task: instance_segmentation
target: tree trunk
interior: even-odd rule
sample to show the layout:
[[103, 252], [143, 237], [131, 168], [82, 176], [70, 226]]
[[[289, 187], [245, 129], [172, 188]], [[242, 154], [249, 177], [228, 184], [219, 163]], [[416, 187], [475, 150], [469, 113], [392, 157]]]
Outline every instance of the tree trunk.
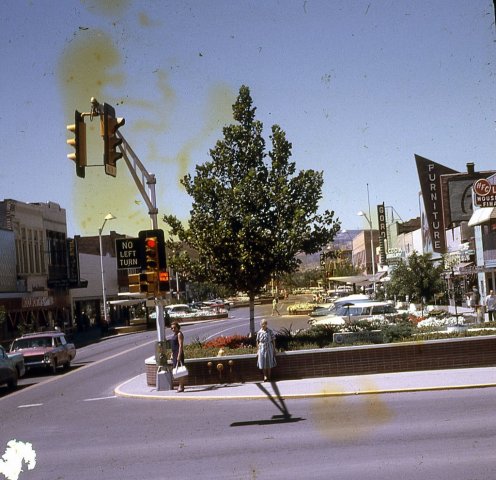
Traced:
[[250, 329], [250, 337], [254, 338], [255, 334], [254, 314], [255, 308], [255, 296], [254, 294], [250, 292], [249, 295], [249, 309], [250, 317], [249, 321]]

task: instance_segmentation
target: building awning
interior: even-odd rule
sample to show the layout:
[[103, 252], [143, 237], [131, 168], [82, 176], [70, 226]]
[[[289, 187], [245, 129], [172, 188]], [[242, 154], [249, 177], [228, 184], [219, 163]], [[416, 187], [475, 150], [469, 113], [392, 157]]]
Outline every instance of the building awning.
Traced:
[[367, 285], [372, 283], [377, 282], [386, 274], [385, 270], [384, 272], [379, 272], [374, 275], [359, 275], [351, 276], [333, 277], [329, 277], [328, 280], [345, 283], [352, 284], [363, 285]]
[[112, 305], [129, 306], [137, 305], [141, 304], [146, 301], [144, 300], [146, 299], [126, 299], [122, 300], [114, 300], [107, 302]]
[[475, 210], [470, 219], [468, 223], [468, 227], [473, 227], [479, 225], [489, 222], [492, 219], [496, 218], [496, 207], [483, 207]]

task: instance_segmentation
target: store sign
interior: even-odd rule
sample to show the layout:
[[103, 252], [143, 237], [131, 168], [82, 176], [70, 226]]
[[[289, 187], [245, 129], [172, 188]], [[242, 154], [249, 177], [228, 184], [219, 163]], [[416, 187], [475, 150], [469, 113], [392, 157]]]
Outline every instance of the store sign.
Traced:
[[492, 184], [486, 179], [479, 179], [473, 184], [474, 198], [474, 202], [477, 206], [482, 207], [496, 207], [496, 185]]
[[22, 297], [22, 308], [33, 308], [48, 307], [54, 304], [53, 297], [47, 296], [34, 296], [30, 297]]
[[428, 226], [432, 247], [432, 251], [442, 253], [446, 251], [445, 228], [442, 207], [442, 190], [440, 177], [443, 175], [458, 173], [454, 170], [415, 154], [417, 168]]
[[404, 252], [400, 249], [397, 248], [387, 249], [386, 257], [388, 265], [391, 265], [399, 263], [404, 257]]
[[380, 261], [381, 265], [386, 265], [387, 263], [386, 253], [385, 251], [387, 239], [386, 214], [384, 203], [377, 205], [378, 222], [379, 232]]

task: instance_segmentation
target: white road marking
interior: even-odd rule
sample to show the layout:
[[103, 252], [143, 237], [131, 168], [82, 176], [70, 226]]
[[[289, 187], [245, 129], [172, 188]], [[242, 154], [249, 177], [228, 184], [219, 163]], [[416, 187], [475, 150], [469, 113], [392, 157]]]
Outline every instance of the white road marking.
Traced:
[[[157, 340], [151, 340], [144, 343], [127, 349], [118, 353], [109, 356], [88, 364], [79, 366], [61, 376], [55, 376], [40, 383], [36, 383], [28, 386], [22, 389], [19, 389], [4, 397], [0, 397], [0, 401], [6, 398], [11, 398], [22, 393], [46, 384], [77, 373], [86, 369], [95, 367], [99, 364], [126, 354], [130, 352], [156, 343]], [[200, 330], [206, 322], [202, 322], [191, 326], [193, 327], [187, 330], [190, 334], [196, 330]], [[218, 332], [208, 337], [209, 339], [219, 335], [222, 333], [235, 328], [239, 328], [239, 323], [235, 326], [232, 326], [226, 329], [218, 331]], [[31, 405], [23, 405], [17, 407], [19, 408], [27, 408], [41, 406], [44, 404], [33, 404]], [[212, 320], [207, 323], [212, 323], [217, 322], [222, 323], [224, 320]], [[240, 319], [231, 319], [237, 322], [245, 321], [247, 319]], [[166, 339], [170, 339], [173, 335], [166, 335]], [[261, 315], [255, 315], [255, 318], [259, 318]]]
[[115, 395], [111, 395], [113, 396], [101, 397], [85, 399], [82, 401], [88, 402], [102, 400], [117, 398], [117, 396]]

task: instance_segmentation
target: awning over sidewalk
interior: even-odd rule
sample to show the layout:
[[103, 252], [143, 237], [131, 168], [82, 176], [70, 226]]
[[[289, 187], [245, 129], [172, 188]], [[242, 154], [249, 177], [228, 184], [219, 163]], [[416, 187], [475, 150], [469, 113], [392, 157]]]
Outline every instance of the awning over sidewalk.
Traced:
[[489, 222], [492, 219], [496, 219], [496, 208], [492, 207], [483, 207], [475, 210], [470, 219], [468, 223], [468, 227], [473, 227], [479, 225]]
[[388, 272], [378, 272], [374, 275], [361, 275], [349, 276], [333, 277], [329, 277], [328, 280], [342, 283], [346, 283], [360, 285], [367, 285], [376, 282], [380, 281], [380, 279]]
[[129, 306], [138, 305], [144, 303], [146, 299], [126, 299], [124, 300], [117, 300], [109, 301], [108, 303], [112, 305]]

